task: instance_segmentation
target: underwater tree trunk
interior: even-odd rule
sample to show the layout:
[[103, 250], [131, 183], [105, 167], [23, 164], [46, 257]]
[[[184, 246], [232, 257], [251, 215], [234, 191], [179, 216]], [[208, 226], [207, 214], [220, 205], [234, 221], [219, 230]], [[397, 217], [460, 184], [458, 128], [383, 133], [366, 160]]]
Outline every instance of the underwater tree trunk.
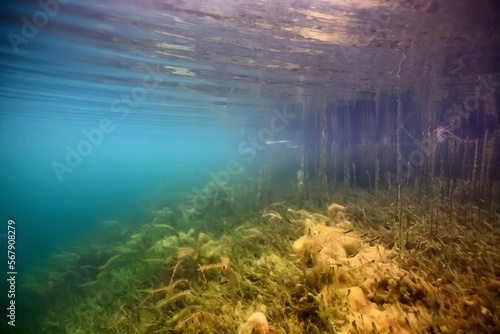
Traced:
[[[297, 195], [299, 206], [303, 205], [305, 198], [304, 190], [305, 184], [305, 140], [304, 136], [305, 118], [305, 113], [304, 88], [299, 86], [297, 93], [297, 102], [299, 103], [299, 107], [301, 115], [301, 120], [299, 134], [299, 142], [302, 144], [299, 150], [299, 167], [297, 173]], [[301, 80], [303, 77], [301, 75]]]
[[337, 181], [337, 177], [339, 170], [338, 163], [339, 165], [339, 153], [338, 155], [339, 148], [338, 141], [336, 137], [339, 132], [338, 125], [338, 101], [335, 101], [333, 112], [331, 114], [331, 149], [330, 147], [331, 153], [332, 177], [330, 180], [330, 184], [331, 184], [333, 189], [335, 186]]
[[402, 151], [401, 134], [403, 125], [402, 118], [402, 103], [399, 89], [397, 92], [397, 124], [396, 137], [397, 171], [397, 182], [398, 188], [400, 187], [402, 178], [403, 177], [402, 172], [403, 174], [402, 166], [403, 162], [402, 155]]
[[328, 194], [327, 193], [327, 161], [328, 157], [327, 152], [327, 131], [326, 108], [326, 98], [324, 96], [320, 112], [320, 159], [318, 174], [319, 178], [320, 185], [321, 199], [322, 204], [326, 203]]
[[350, 180], [350, 156], [351, 142], [350, 119], [350, 99], [351, 95], [349, 94], [345, 102], [346, 106], [345, 116], [344, 121], [344, 135], [345, 139], [344, 150], [344, 185], [347, 192], [349, 190]]
[[426, 177], [426, 194], [427, 206], [429, 215], [430, 233], [431, 238], [437, 234], [437, 220], [435, 216], [435, 212], [440, 204], [436, 205], [434, 184], [435, 176], [435, 171], [437, 156], [436, 156], [438, 144], [434, 135], [437, 129], [438, 121], [438, 113], [434, 107], [434, 92], [436, 91], [434, 58], [430, 57], [427, 61], [426, 71], [424, 75], [423, 92], [422, 121], [422, 128], [424, 131], [424, 137], [421, 145], [426, 162], [426, 172], [423, 177]]
[[380, 146], [378, 135], [379, 120], [380, 108], [380, 91], [376, 91], [375, 112], [375, 124], [376, 128], [375, 139], [375, 158], [374, 165], [375, 163], [374, 170], [374, 186], [375, 190], [379, 190], [380, 174], [380, 161], [378, 157], [379, 149], [379, 144]]

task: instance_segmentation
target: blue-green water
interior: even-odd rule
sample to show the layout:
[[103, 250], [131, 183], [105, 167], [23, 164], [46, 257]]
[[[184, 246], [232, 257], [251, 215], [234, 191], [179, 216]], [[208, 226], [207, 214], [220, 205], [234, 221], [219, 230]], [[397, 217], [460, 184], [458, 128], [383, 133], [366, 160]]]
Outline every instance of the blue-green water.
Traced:
[[[9, 2], [2, 5], [1, 43], [0, 137], [1, 233], [5, 233], [7, 220], [12, 218], [16, 223], [16, 260], [19, 273], [54, 252], [92, 234], [103, 220], [113, 219], [138, 225], [149, 222], [151, 211], [167, 205], [174, 208], [188, 202], [190, 193], [210, 181], [210, 174], [224, 169], [228, 161], [237, 160], [250, 176], [252, 167], [245, 154], [238, 153], [238, 146], [254, 131], [251, 127], [261, 110], [272, 107], [243, 94], [236, 100], [231, 93], [247, 85], [244, 81], [229, 81], [231, 75], [253, 74], [241, 68], [227, 69], [165, 54], [160, 43], [185, 44], [187, 48], [195, 48], [188, 39], [167, 36], [169, 21], [153, 8], [143, 9], [139, 18], [133, 4], [74, 1], [46, 2], [56, 6], [45, 9], [35, 2]], [[32, 29], [33, 20], [41, 20], [38, 28]], [[219, 79], [208, 78], [212, 72], [217, 72]], [[194, 25], [184, 29], [204, 29]], [[7, 260], [2, 248], [2, 263]], [[7, 239], [1, 234], [2, 247]], [[188, 75], [175, 71], [183, 68]]]
[[498, 17], [493, 0], [482, 7], [466, 1], [359, 1], [97, 0], [6, 0], [0, 6], [0, 262], [1, 328], [15, 300], [18, 327], [10, 326], [4, 333], [68, 334], [97, 333], [237, 333], [430, 332], [454, 332], [476, 327], [487, 333], [498, 327], [498, 220], [498, 112], [497, 30], [487, 26]]
[[[102, 6], [99, 1], [52, 1], [48, 13], [35, 2], [14, 2], [2, 3], [0, 85], [0, 240], [2, 269], [7, 265], [7, 223], [10, 218], [16, 222], [16, 270], [18, 275], [17, 289], [22, 290], [23, 275], [32, 274], [30, 270], [57, 252], [101, 233], [101, 221], [112, 219], [128, 226], [138, 226], [152, 222], [151, 211], [167, 206], [177, 210], [180, 205], [191, 206], [189, 195], [210, 181], [210, 173], [224, 169], [228, 161], [235, 159], [246, 162], [238, 152], [238, 146], [248, 131], [243, 129], [245, 111], [260, 107], [240, 99], [238, 109], [230, 105], [228, 80], [215, 82], [192, 75], [177, 75], [174, 68], [184, 68], [188, 71], [214, 71], [213, 67], [170, 56], [162, 56], [159, 42], [182, 44], [184, 40], [166, 39], [159, 27], [140, 27], [130, 22], [137, 19], [133, 4], [109, 3]], [[155, 26], [161, 16], [153, 9], [143, 11], [142, 23]], [[34, 16], [44, 12], [50, 14], [46, 23], [30, 31]], [[25, 305], [18, 305], [18, 320], [26, 324], [29, 317], [23, 309], [34, 306], [24, 300]], [[7, 286], [2, 278], [2, 296], [6, 294]], [[216, 96], [212, 91], [218, 86], [223, 93]], [[2, 297], [2, 306], [6, 308], [8, 300]]]

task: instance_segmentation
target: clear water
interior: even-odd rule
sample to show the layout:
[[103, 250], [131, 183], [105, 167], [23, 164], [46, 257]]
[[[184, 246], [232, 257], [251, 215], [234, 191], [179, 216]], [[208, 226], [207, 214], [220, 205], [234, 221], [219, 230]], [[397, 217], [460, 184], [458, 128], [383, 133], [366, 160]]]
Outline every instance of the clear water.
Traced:
[[57, 13], [35, 32], [24, 26], [23, 17], [33, 21], [33, 13], [41, 12], [40, 5], [34, 2], [10, 2], [2, 4], [1, 47], [2, 54], [0, 102], [1, 218], [15, 218], [19, 227], [19, 264], [30, 264], [57, 248], [67, 244], [104, 219], [141, 219], [142, 214], [160, 205], [177, 206], [195, 187], [210, 181], [209, 172], [223, 169], [229, 160], [239, 160], [249, 171], [253, 166], [238, 151], [238, 146], [258, 129], [251, 127], [260, 122], [262, 113], [271, 109], [273, 103], [253, 98], [250, 92], [258, 74], [243, 68], [223, 68], [216, 64], [168, 55], [168, 47], [161, 44], [177, 44], [176, 48], [203, 49], [203, 41], [196, 45], [191, 39], [174, 36], [173, 30], [195, 30], [203, 34], [218, 34], [201, 26], [177, 23], [161, 9], [139, 3], [88, 1], [59, 2]]
[[[358, 332], [355, 321], [342, 323], [350, 305], [366, 304], [364, 292], [375, 291], [377, 279], [358, 282], [361, 267], [392, 289], [382, 289], [389, 301], [369, 304], [376, 313], [392, 303], [400, 319], [398, 328], [428, 328], [432, 333], [446, 317], [458, 320], [465, 314], [494, 323], [489, 313], [499, 296], [472, 307], [475, 296], [491, 294], [499, 286], [496, 235], [489, 232], [500, 217], [493, 187], [487, 201], [475, 194], [477, 178], [493, 176], [494, 146], [499, 127], [494, 116], [499, 85], [488, 86], [492, 94], [477, 106], [487, 116], [468, 121], [467, 138], [439, 120], [452, 104], [456, 112], [469, 97], [476, 101], [485, 77], [497, 82], [497, 64], [486, 56], [446, 55], [460, 49], [467, 38], [451, 32], [453, 25], [473, 26], [478, 18], [460, 21], [462, 7], [444, 1], [441, 8], [431, 1], [391, 3], [377, 13], [370, 1], [330, 4], [331, 18], [311, 1], [240, 1], [241, 13], [229, 1], [79, 0], [9, 1], [0, 4], [0, 266], [6, 274], [8, 220], [16, 221], [16, 268], [19, 275], [19, 321], [33, 332], [83, 333], [88, 328], [106, 328], [106, 332], [153, 332], [156, 325], [168, 331], [189, 332], [204, 314], [211, 328], [230, 328], [246, 334], [244, 313], [257, 311], [256, 300], [267, 306], [270, 325], [295, 332], [326, 332], [336, 315], [340, 327]], [[396, 162], [427, 149], [418, 141], [426, 137], [437, 147], [424, 167], [419, 159], [415, 171], [398, 181], [397, 194], [385, 172], [400, 172]], [[411, 272], [393, 265], [395, 260], [422, 263], [417, 275], [426, 281], [424, 294], [407, 278], [408, 293], [395, 282]], [[449, 286], [464, 295], [463, 310], [454, 314], [455, 299], [443, 296]], [[439, 279], [425, 262], [441, 254], [444, 277]], [[469, 289], [473, 268], [477, 279], [496, 274], [492, 283]], [[190, 298], [164, 307], [159, 292]], [[440, 10], [459, 17], [447, 28], [438, 16]], [[241, 19], [242, 30], [230, 29], [224, 18]], [[280, 35], [265, 34], [276, 22], [284, 24]], [[330, 248], [333, 252], [318, 262], [312, 254]], [[455, 161], [461, 161], [464, 180], [453, 174]], [[404, 309], [399, 307], [403, 293], [415, 298]], [[395, 270], [368, 271], [377, 261]], [[406, 316], [420, 309], [427, 324]], [[118, 282], [122, 286], [103, 304], [103, 297]], [[212, 300], [214, 290], [224, 296], [227, 305]], [[96, 323], [86, 327], [88, 314], [97, 316]], [[342, 267], [346, 273], [342, 279], [331, 274]], [[373, 259], [356, 256], [369, 248]], [[432, 239], [450, 233], [449, 243]], [[9, 285], [2, 279], [0, 294], [4, 296]], [[329, 298], [316, 294], [326, 284]], [[370, 231], [356, 236], [358, 227], [369, 227]], [[372, 235], [372, 227], [380, 228], [383, 237]], [[121, 319], [134, 309], [140, 316]], [[158, 309], [157, 319], [149, 319], [151, 309]], [[414, 50], [427, 43], [433, 46], [428, 50]], [[442, 92], [425, 90], [442, 84]], [[459, 92], [466, 80], [469, 93]], [[441, 42], [444, 52], [434, 55]], [[272, 267], [280, 274], [267, 275]], [[293, 318], [305, 320], [292, 326]], [[313, 24], [302, 31], [301, 23]], [[285, 299], [274, 298], [280, 290]], [[293, 31], [295, 38], [282, 38]], [[162, 325], [174, 319], [169, 329]], [[78, 319], [78, 326], [66, 323]], [[376, 325], [367, 321], [365, 329]]]

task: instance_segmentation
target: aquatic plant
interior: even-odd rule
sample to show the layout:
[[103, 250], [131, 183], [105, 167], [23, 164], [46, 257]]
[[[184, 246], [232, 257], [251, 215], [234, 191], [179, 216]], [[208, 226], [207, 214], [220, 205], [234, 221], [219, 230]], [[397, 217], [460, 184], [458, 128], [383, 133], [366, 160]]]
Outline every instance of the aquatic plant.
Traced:
[[205, 331], [209, 328], [213, 330], [215, 334], [216, 330], [221, 330], [225, 328], [223, 320], [216, 315], [212, 313], [204, 311], [198, 311], [188, 316], [183, 320], [178, 323], [176, 328], [181, 331]]
[[[57, 332], [71, 321], [73, 331], [112, 333], [194, 333], [301, 333], [370, 332], [375, 333], [452, 332], [453, 328], [470, 326], [460, 317], [466, 313], [474, 317], [474, 322], [483, 328], [492, 328], [490, 321], [497, 319], [495, 299], [484, 292], [477, 296], [458, 285], [464, 275], [482, 291], [498, 289], [500, 284], [493, 274], [497, 268], [491, 243], [473, 242], [467, 238], [456, 236], [429, 240], [422, 237], [417, 227], [426, 226], [419, 222], [406, 236], [406, 248], [403, 252], [398, 245], [398, 225], [392, 219], [391, 203], [371, 207], [358, 198], [365, 207], [359, 208], [344, 197], [349, 209], [345, 212], [343, 224], [338, 224], [334, 217], [307, 210], [287, 207], [282, 203], [275, 204], [262, 213], [261, 219], [250, 217], [234, 228], [227, 227], [221, 237], [203, 230], [205, 223], [185, 227], [184, 231], [156, 224], [143, 224], [129, 236], [122, 236], [122, 242], [104, 246], [102, 255], [97, 265], [83, 264], [81, 259], [94, 256], [70, 255], [66, 265], [50, 276], [59, 291], [71, 283], [67, 293], [71, 298], [57, 301], [53, 314], [46, 313], [45, 327]], [[444, 270], [445, 259], [452, 259], [453, 270]], [[454, 226], [457, 235], [466, 234], [464, 226]], [[417, 206], [407, 209], [418, 217]], [[482, 280], [477, 277], [476, 270], [488, 279]], [[33, 290], [47, 291], [45, 287], [39, 286]], [[474, 235], [475, 240], [481, 240], [481, 236]]]
[[251, 334], [255, 333], [262, 334], [268, 334], [272, 333], [270, 327], [266, 315], [261, 312], [255, 312], [250, 315], [244, 324], [240, 325], [238, 329], [238, 334]]

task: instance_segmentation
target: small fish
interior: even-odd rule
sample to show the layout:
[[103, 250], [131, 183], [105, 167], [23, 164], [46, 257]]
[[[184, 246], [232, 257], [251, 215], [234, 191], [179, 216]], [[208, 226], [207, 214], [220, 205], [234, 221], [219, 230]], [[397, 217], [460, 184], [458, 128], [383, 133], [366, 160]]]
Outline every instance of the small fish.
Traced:
[[265, 142], [266, 145], [270, 145], [284, 143], [288, 143], [291, 141], [289, 140], [285, 140], [269, 141], [269, 140]]

